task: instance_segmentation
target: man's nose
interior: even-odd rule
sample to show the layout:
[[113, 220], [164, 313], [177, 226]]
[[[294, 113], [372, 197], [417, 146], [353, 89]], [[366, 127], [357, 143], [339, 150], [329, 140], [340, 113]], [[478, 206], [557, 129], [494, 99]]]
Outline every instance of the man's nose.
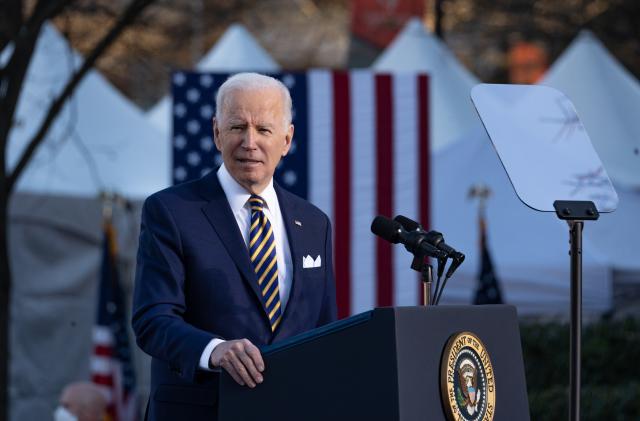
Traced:
[[247, 149], [252, 149], [256, 148], [257, 133], [254, 128], [248, 127], [244, 134], [242, 146]]

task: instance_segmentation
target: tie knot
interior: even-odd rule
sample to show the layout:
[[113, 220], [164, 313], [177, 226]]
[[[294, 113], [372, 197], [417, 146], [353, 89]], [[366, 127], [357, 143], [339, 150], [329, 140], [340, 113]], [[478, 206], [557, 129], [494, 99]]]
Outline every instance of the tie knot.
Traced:
[[252, 211], [258, 211], [262, 212], [264, 207], [264, 199], [259, 196], [254, 194], [249, 199], [249, 203]]

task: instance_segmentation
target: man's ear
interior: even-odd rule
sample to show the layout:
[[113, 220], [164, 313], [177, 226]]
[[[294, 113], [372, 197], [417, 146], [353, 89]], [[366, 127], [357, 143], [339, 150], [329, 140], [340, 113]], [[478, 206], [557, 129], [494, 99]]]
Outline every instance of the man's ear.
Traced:
[[286, 134], [285, 137], [285, 143], [281, 157], [282, 156], [283, 157], [287, 155], [291, 145], [294, 133], [294, 125], [290, 124]]
[[220, 131], [216, 117], [214, 116], [212, 119], [213, 130], [213, 134], [214, 140], [216, 147], [219, 151], [223, 151], [221, 150], [220, 137]]

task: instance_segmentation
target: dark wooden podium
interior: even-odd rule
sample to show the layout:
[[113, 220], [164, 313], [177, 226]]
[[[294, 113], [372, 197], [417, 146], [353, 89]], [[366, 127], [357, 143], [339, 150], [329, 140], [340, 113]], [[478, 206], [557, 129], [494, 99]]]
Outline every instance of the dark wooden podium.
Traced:
[[462, 331], [472, 331], [481, 338], [491, 358], [495, 380], [495, 420], [529, 420], [529, 414], [524, 369], [516, 311], [514, 307], [502, 305], [450, 306], [380, 308], [336, 322], [262, 349], [266, 367], [263, 383], [254, 389], [239, 386], [224, 371], [221, 377], [219, 401], [219, 421], [266, 420], [320, 420], [325, 421], [356, 420], [445, 420], [440, 388], [440, 364], [446, 343], [451, 336]]

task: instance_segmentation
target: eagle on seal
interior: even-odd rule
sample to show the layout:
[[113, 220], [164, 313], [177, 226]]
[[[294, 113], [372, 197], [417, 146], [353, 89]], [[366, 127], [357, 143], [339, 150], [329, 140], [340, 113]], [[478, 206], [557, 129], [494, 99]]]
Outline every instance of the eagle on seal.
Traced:
[[464, 359], [460, 364], [458, 370], [459, 381], [464, 399], [463, 404], [470, 416], [472, 415], [478, 410], [478, 406], [481, 398], [481, 392], [477, 387], [477, 371], [473, 362], [469, 359]]

